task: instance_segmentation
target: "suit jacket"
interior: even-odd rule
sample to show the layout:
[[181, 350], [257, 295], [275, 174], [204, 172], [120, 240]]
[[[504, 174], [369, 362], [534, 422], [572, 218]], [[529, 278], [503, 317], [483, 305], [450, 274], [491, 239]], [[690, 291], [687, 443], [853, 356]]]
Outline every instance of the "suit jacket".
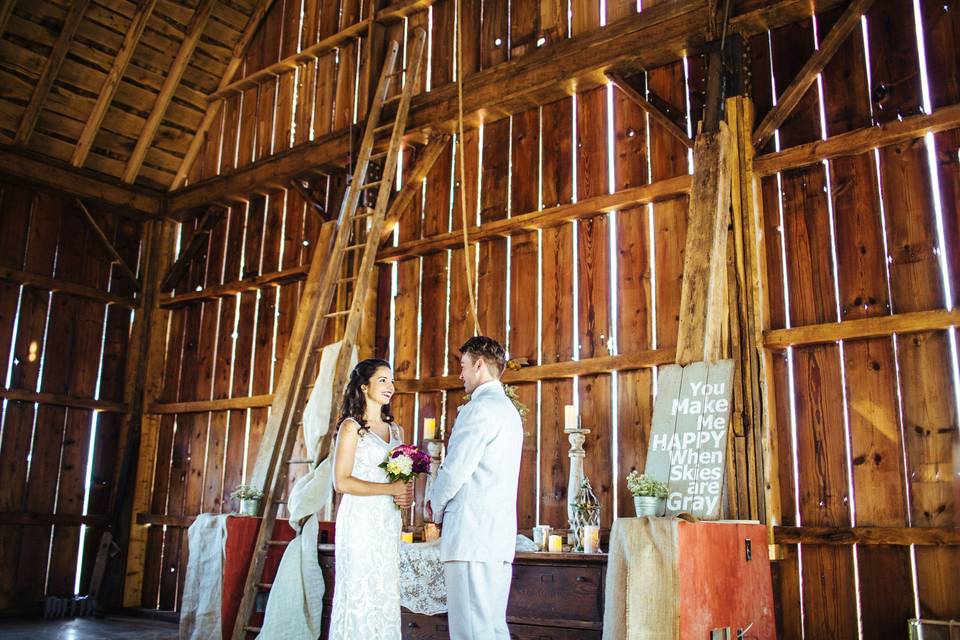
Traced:
[[427, 498], [431, 503], [435, 522], [443, 524], [441, 540], [441, 561], [513, 562], [517, 531], [516, 501], [523, 435], [521, 417], [497, 380], [480, 385], [472, 394], [470, 402], [461, 408], [452, 431], [446, 456]]

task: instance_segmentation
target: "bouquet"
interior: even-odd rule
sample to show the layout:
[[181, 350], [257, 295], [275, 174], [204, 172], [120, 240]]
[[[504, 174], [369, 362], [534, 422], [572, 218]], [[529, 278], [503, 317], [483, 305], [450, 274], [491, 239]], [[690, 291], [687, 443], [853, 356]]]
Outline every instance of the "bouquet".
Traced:
[[430, 468], [431, 460], [428, 454], [413, 445], [399, 445], [390, 451], [384, 461], [378, 466], [386, 471], [387, 475], [391, 482], [399, 480], [408, 482], [418, 474], [428, 472]]

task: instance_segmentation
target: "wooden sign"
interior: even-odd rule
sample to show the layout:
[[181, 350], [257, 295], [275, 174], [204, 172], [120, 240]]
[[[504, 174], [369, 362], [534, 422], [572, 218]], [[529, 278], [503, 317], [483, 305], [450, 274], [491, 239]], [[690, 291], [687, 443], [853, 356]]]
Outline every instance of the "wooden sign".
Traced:
[[666, 516], [685, 511], [703, 519], [719, 519], [724, 486], [724, 472], [732, 388], [733, 360], [725, 360], [710, 364], [698, 362], [686, 366], [672, 365], [660, 368], [645, 470], [646, 474], [667, 483]]

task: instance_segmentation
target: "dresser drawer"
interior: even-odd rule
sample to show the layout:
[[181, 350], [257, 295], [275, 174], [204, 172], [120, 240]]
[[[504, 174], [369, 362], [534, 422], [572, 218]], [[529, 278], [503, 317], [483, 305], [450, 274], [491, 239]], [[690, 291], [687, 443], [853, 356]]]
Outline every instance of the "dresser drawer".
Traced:
[[603, 616], [603, 571], [601, 567], [580, 565], [564, 566], [541, 564], [514, 564], [512, 585], [507, 614], [512, 622], [531, 622], [537, 624], [544, 620], [555, 621], [560, 625], [564, 621], [577, 621], [601, 624]]
[[511, 640], [602, 640], [602, 630], [582, 629], [570, 629], [551, 627], [515, 624], [509, 624]]
[[449, 636], [446, 615], [430, 616], [411, 613], [404, 610], [401, 614], [401, 631], [403, 640], [447, 640]]

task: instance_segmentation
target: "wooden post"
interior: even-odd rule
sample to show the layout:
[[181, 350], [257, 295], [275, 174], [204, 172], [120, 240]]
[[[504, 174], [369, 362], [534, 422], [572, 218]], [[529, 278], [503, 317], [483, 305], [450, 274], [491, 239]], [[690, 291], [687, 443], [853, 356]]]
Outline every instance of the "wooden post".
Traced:
[[150, 221], [145, 239], [146, 253], [144, 261], [144, 298], [141, 312], [134, 323], [126, 369], [126, 383], [124, 399], [130, 408], [123, 422], [121, 437], [121, 451], [138, 450], [130, 517], [130, 532], [127, 552], [123, 599], [123, 607], [140, 607], [148, 527], [137, 523], [137, 513], [150, 511], [156, 445], [161, 416], [144, 414], [146, 407], [154, 401], [162, 388], [167, 316], [169, 311], [159, 306], [159, 282], [173, 261], [177, 226], [173, 221]]
[[760, 466], [763, 488], [763, 510], [756, 515], [767, 523], [770, 534], [769, 542], [773, 543], [773, 528], [781, 524], [781, 506], [778, 470], [779, 464], [776, 406], [773, 393], [772, 352], [764, 347], [764, 333], [769, 327], [769, 301], [762, 203], [759, 197], [759, 180], [753, 170], [754, 148], [752, 138], [754, 114], [753, 103], [749, 98], [738, 96], [727, 100], [727, 121], [732, 133], [732, 220], [738, 297], [732, 301], [737, 311], [735, 321], [739, 321], [742, 345], [740, 374], [743, 396], [743, 420], [753, 432], [753, 453]]
[[726, 303], [724, 299], [726, 272], [726, 248], [730, 201], [730, 133], [726, 123], [720, 122], [717, 133], [700, 133], [694, 146], [694, 164], [696, 169], [691, 190], [688, 220], [688, 232], [685, 247], [677, 355], [677, 363], [683, 365], [697, 361], [713, 362], [722, 357], [721, 326], [726, 316]]

